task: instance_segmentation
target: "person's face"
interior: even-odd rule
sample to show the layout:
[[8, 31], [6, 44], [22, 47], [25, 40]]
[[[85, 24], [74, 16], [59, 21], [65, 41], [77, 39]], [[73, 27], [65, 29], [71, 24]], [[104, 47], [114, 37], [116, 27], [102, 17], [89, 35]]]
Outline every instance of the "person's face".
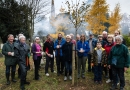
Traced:
[[85, 40], [85, 36], [83, 35], [81, 35], [81, 40]]
[[58, 36], [58, 39], [61, 39], [62, 37], [62, 35], [60, 33]]
[[99, 50], [102, 46], [101, 43], [97, 43], [97, 47]]
[[102, 41], [102, 37], [99, 37], [99, 41]]
[[107, 41], [111, 43], [113, 41], [112, 37], [108, 37], [107, 40]]
[[80, 40], [80, 36], [77, 36], [76, 39], [79, 40]]
[[68, 36], [66, 39], [66, 42], [70, 42], [71, 40]]
[[107, 33], [103, 33], [103, 37], [106, 38], [107, 37]]
[[90, 35], [89, 38], [92, 39], [93, 37], [93, 35]]
[[20, 41], [21, 43], [25, 43], [26, 41], [26, 39], [25, 38], [21, 38]]
[[14, 36], [12, 35], [10, 35], [8, 39], [9, 42], [13, 42], [14, 40]]
[[118, 39], [115, 39], [116, 44], [118, 45], [122, 43], [122, 41], [121, 40], [117, 38]]
[[38, 37], [36, 40], [36, 43], [39, 43], [40, 41], [40, 39]]
[[119, 32], [115, 31], [115, 36], [118, 36], [119, 34]]
[[49, 40], [51, 40], [51, 36], [50, 35], [46, 38]]

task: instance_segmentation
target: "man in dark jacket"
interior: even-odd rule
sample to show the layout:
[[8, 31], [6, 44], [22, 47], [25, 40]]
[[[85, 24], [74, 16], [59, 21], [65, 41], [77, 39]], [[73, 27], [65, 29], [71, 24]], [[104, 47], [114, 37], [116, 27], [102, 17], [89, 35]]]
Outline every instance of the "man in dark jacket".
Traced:
[[89, 38], [87, 41], [89, 45], [90, 49], [90, 52], [88, 54], [88, 72], [91, 72], [92, 69], [93, 72], [93, 68], [91, 69], [91, 55], [93, 50], [96, 46], [96, 41], [93, 37], [93, 34], [91, 34], [90, 33]]
[[58, 76], [63, 73], [64, 65], [64, 63], [62, 51], [62, 46], [65, 42], [65, 39], [63, 38], [61, 33], [58, 34], [58, 39], [55, 41], [54, 46], [56, 59], [57, 69], [57, 74]]
[[13, 78], [15, 78], [15, 74], [16, 68], [17, 60], [14, 56], [14, 42], [13, 44], [14, 36], [11, 34], [8, 35], [8, 40], [4, 45], [2, 49], [2, 54], [5, 55], [5, 61], [6, 69], [6, 73], [7, 85], [11, 84], [10, 83], [9, 79], [10, 73], [10, 69], [12, 68], [11, 74], [12, 82], [16, 82], [17, 81]]
[[25, 90], [24, 84], [28, 84], [29, 86], [30, 83], [26, 81], [27, 72], [29, 64], [28, 58], [30, 53], [29, 45], [28, 45], [24, 42], [26, 42], [26, 40], [25, 36], [20, 36], [19, 38], [20, 42], [15, 44], [14, 47], [14, 51], [15, 49], [14, 54], [16, 58], [17, 56], [19, 66], [21, 71], [20, 84], [20, 86], [21, 90]]
[[53, 68], [54, 64], [54, 53], [53, 55], [54, 48], [54, 44], [52, 40], [51, 42], [51, 36], [49, 35], [47, 35], [47, 40], [44, 44], [43, 50], [46, 54], [46, 59], [45, 72], [46, 76], [49, 76], [48, 70], [49, 66], [49, 63], [51, 63], [50, 68], [51, 68], [51, 72], [54, 72], [54, 66]]

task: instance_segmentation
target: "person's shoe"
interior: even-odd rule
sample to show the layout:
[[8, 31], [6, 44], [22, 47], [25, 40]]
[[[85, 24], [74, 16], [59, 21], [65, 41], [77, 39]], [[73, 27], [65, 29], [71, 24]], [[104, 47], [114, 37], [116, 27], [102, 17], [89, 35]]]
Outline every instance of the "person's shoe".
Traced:
[[82, 78], [85, 79], [85, 77], [86, 76], [82, 75]]
[[46, 73], [46, 76], [49, 76], [49, 73]]
[[12, 79], [12, 83], [13, 81], [14, 83], [18, 81], [14, 79]]
[[57, 76], [60, 76], [60, 73], [57, 73]]
[[118, 81], [117, 86], [120, 84]]
[[73, 77], [69, 76], [69, 80], [72, 80], [72, 78]]
[[124, 87], [120, 87], [120, 90], [124, 90]]
[[98, 84], [98, 81], [94, 81], [95, 84]]
[[102, 81], [97, 82], [100, 84], [102, 84]]
[[25, 80], [24, 84], [29, 85], [31, 83], [26, 81]]
[[65, 82], [67, 80], [67, 76], [65, 76], [64, 79]]
[[78, 75], [77, 78], [80, 79], [80, 75]]
[[113, 85], [112, 86], [110, 89], [110, 90], [114, 90], [117, 89], [117, 86]]
[[10, 85], [10, 81], [8, 81], [7, 80], [6, 85]]
[[111, 81], [109, 78], [106, 82], [106, 83], [110, 83]]

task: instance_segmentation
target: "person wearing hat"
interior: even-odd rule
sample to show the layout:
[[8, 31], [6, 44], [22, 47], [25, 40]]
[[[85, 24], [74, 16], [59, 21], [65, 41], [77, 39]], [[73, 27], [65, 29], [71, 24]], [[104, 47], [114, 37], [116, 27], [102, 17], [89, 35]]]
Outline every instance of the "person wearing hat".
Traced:
[[116, 45], [112, 47], [112, 48], [109, 55], [108, 60], [108, 65], [109, 65], [108, 67], [112, 69], [113, 79], [113, 84], [111, 88], [109, 89], [111, 90], [115, 90], [117, 87], [117, 75], [119, 76], [120, 84], [120, 90], [124, 90], [125, 84], [125, 79], [124, 72], [126, 72], [129, 67], [130, 62], [129, 57], [129, 52], [127, 47], [123, 44], [122, 43], [123, 40], [121, 36], [120, 37], [119, 35], [115, 37], [115, 39]]
[[36, 37], [32, 46], [31, 52], [33, 53], [33, 58], [35, 69], [35, 73], [34, 71], [35, 75], [34, 79], [36, 80], [39, 80], [39, 72], [38, 72], [40, 67], [38, 66], [40, 66], [40, 62], [42, 57], [42, 51], [40, 43], [39, 45], [40, 42], [40, 38], [38, 37]]
[[65, 72], [64, 81], [68, 80], [67, 79], [68, 73], [69, 75], [69, 80], [72, 80], [72, 75], [71, 77], [72, 71], [72, 51], [73, 45], [71, 41], [71, 36], [69, 35], [66, 36], [66, 41], [63, 45], [62, 47], [63, 57], [65, 65]]
[[90, 51], [88, 55], [88, 72], [94, 71], [93, 70], [93, 68], [91, 66], [91, 54], [93, 50], [96, 46], [96, 40], [94, 38], [92, 33], [89, 34], [89, 39], [87, 41], [89, 45], [90, 49]]

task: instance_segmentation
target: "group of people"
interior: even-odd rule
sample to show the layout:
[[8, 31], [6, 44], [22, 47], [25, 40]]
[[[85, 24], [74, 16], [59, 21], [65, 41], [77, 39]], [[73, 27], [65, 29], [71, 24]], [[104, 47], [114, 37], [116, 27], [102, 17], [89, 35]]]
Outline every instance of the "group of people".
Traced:
[[[124, 73], [129, 67], [129, 54], [127, 46], [125, 45], [125, 41], [121, 35], [120, 36], [120, 31], [115, 31], [115, 35], [110, 35], [105, 31], [103, 31], [102, 35], [98, 35], [98, 39], [95, 39], [93, 34], [90, 34], [88, 40], [86, 40], [86, 36], [84, 34], [78, 35], [76, 36], [76, 40], [74, 40], [74, 36], [73, 34], [67, 35], [66, 34], [65, 39], [60, 32], [58, 35], [58, 38], [54, 41], [50, 38], [53, 38], [48, 34], [46, 37], [46, 41], [44, 42], [43, 49], [40, 43], [40, 39], [39, 37], [35, 37], [33, 45], [31, 47], [31, 51], [29, 45], [26, 44], [26, 39], [24, 35], [23, 34], [19, 34], [18, 40], [14, 42], [14, 36], [11, 34], [8, 35], [8, 38], [7, 43], [4, 44], [2, 51], [3, 55], [5, 55], [6, 74], [7, 84], [8, 86], [10, 83], [9, 77], [10, 75], [10, 68], [12, 68], [11, 74], [12, 82], [16, 82], [15, 77], [16, 66], [18, 63], [19, 67], [19, 75], [21, 80], [20, 83], [20, 88], [23, 90], [25, 89], [24, 85], [26, 84], [30, 84], [30, 83], [26, 81], [27, 70], [28, 71], [30, 67], [29, 63], [29, 59], [32, 52], [33, 55], [34, 67], [35, 67], [34, 74], [34, 80], [39, 80], [40, 78], [39, 72], [41, 60], [44, 51], [46, 58], [45, 71], [45, 75], [47, 76], [51, 75], [49, 73], [49, 68], [53, 74], [57, 71], [57, 76], [63, 75], [64, 73], [64, 81], [66, 81], [69, 77], [69, 80], [72, 80], [72, 69], [72, 64], [73, 50], [75, 53], [76, 69], [78, 73], [77, 77], [78, 79], [82, 78], [85, 79], [86, 75], [85, 76], [86, 70], [86, 63], [88, 59], [88, 72], [93, 72], [94, 74], [94, 82], [98, 84], [98, 83], [101, 84], [102, 83], [102, 79], [103, 71], [104, 71], [106, 77], [109, 78], [106, 82], [107, 83], [113, 82], [112, 86], [109, 90], [114, 90], [116, 89], [119, 82], [120, 82], [120, 90], [124, 90], [125, 82], [125, 78]], [[56, 58], [56, 63], [57, 69], [55, 72], [54, 67], [54, 58]]]

